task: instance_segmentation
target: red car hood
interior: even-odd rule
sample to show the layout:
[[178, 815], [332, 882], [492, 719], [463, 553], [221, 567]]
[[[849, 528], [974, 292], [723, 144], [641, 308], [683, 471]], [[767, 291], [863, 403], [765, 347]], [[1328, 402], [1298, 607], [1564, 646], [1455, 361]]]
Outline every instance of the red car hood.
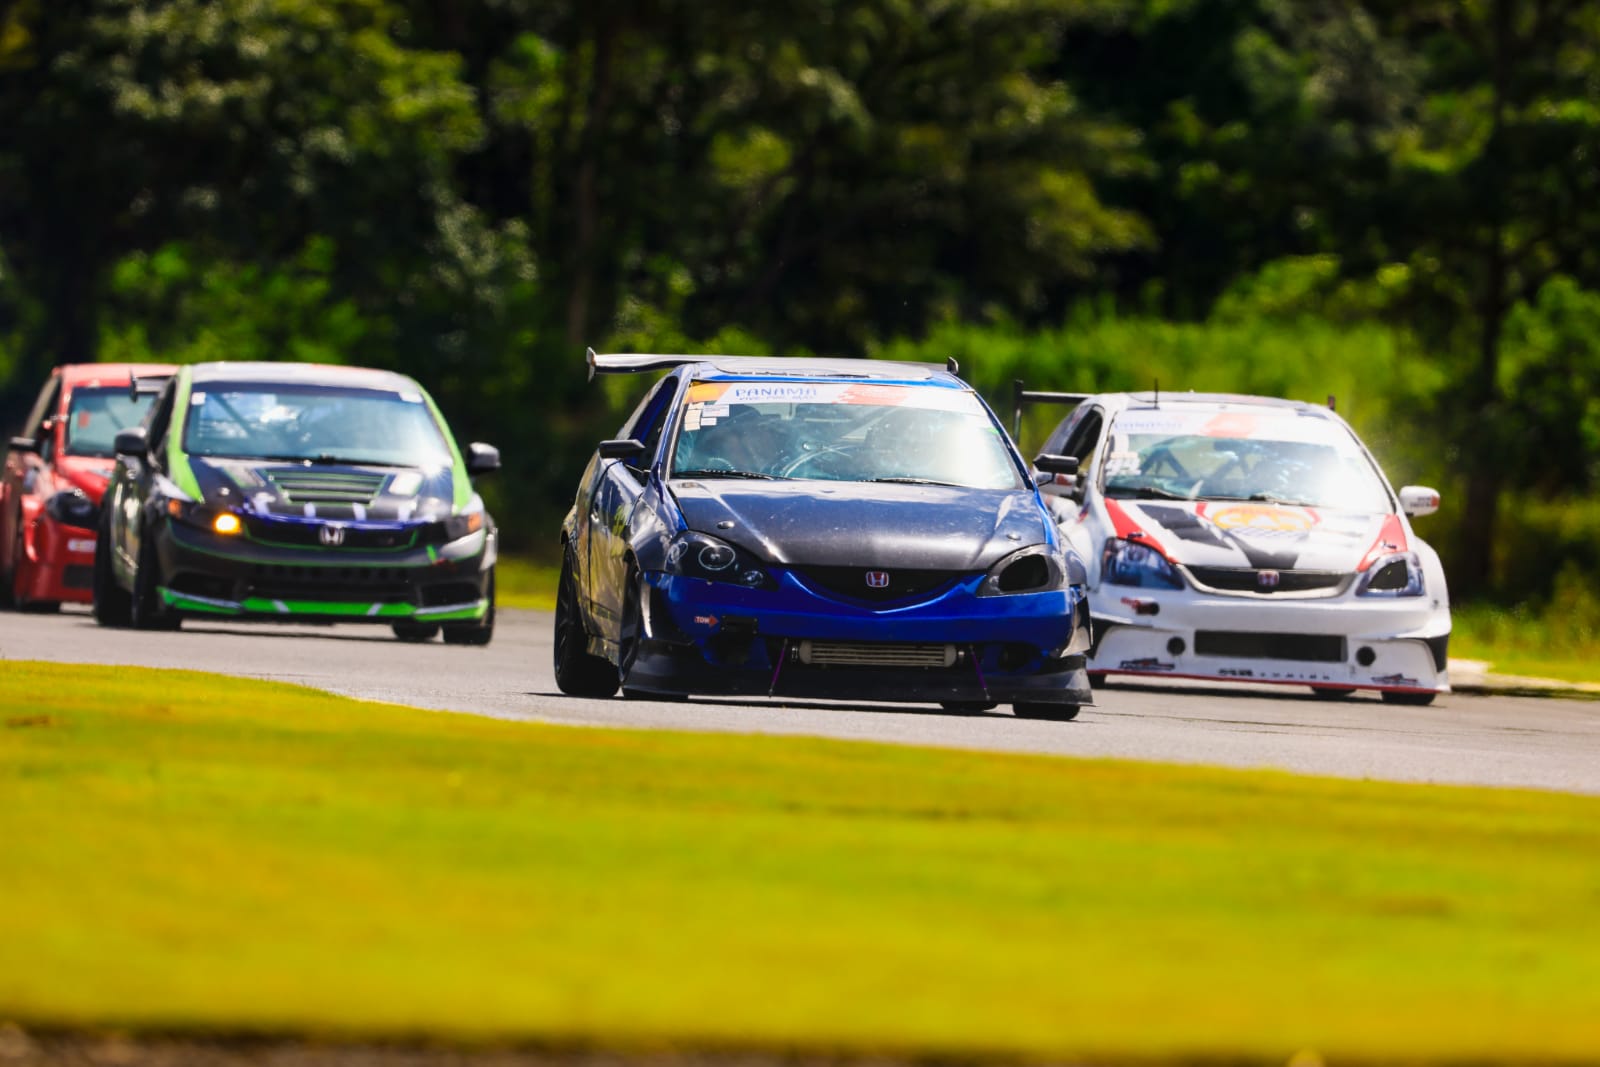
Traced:
[[1385, 551], [1405, 551], [1403, 530], [1394, 514], [1354, 512], [1240, 501], [1145, 501], [1106, 499], [1106, 504], [1118, 535], [1141, 529], [1171, 560], [1188, 566], [1355, 572], [1382, 538]]

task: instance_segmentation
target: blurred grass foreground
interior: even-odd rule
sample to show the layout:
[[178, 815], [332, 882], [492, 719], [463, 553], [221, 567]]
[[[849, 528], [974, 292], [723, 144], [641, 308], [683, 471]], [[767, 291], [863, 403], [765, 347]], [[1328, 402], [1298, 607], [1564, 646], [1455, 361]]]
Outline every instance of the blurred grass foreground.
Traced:
[[1333, 1063], [1580, 1063], [1600, 1059], [1600, 798], [1517, 791], [1413, 786], [1210, 769], [931, 750], [818, 740], [576, 729], [409, 710], [280, 685], [129, 668], [103, 672], [12, 662], [0, 676], [0, 1018], [28, 1028], [114, 1028], [135, 1035], [249, 1035], [438, 1043], [523, 1042], [545, 1047], [1110, 1060], [1283, 1062], [1309, 1048]]

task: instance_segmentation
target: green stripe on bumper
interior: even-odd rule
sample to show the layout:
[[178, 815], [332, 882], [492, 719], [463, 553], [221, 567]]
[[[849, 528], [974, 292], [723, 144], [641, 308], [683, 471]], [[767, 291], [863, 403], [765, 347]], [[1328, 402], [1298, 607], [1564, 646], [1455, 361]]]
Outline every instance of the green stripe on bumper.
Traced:
[[275, 600], [251, 596], [239, 602], [197, 597], [162, 587], [160, 594], [165, 604], [180, 611], [227, 615], [305, 616], [323, 618], [390, 620], [411, 619], [430, 622], [482, 620], [488, 612], [488, 601], [484, 599], [469, 604], [447, 605], [436, 608], [417, 608], [407, 603], [333, 602], [298, 600]]

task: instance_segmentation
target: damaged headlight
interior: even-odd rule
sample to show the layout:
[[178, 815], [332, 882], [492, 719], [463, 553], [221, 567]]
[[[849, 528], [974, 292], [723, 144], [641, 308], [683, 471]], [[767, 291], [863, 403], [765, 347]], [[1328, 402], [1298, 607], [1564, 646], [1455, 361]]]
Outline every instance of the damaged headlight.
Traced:
[[1049, 545], [1041, 544], [1021, 549], [1006, 556], [991, 567], [978, 587], [977, 596], [1013, 595], [1058, 590], [1067, 585], [1067, 569], [1065, 560], [1059, 550]]

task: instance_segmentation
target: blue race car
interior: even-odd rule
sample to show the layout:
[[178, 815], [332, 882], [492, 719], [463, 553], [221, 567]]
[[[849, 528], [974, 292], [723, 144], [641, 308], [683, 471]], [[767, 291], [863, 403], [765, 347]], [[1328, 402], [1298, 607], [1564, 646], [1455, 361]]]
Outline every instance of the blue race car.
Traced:
[[[1018, 716], [1069, 721], [1092, 699], [1084, 662], [1090, 643], [1085, 567], [1060, 541], [1025, 464], [991, 412], [972, 388], [947, 369], [904, 362], [704, 356], [597, 355], [589, 351], [591, 374], [670, 370], [641, 401], [616, 439], [600, 442], [562, 527], [564, 555], [555, 621], [554, 668], [560, 690], [576, 696], [680, 699], [690, 694], [827, 698], [937, 703], [949, 709], [982, 710], [1009, 702]], [[1043, 471], [1077, 467], [1066, 457], [1040, 456], [1034, 464]]]

